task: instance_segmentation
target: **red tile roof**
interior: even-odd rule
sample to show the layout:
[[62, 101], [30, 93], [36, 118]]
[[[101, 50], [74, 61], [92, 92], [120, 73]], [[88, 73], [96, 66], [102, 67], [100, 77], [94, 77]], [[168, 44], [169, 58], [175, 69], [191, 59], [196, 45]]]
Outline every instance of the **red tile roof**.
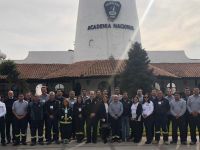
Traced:
[[[97, 60], [95, 61], [87, 61], [77, 62], [73, 64], [17, 64], [17, 68], [20, 73], [20, 77], [24, 79], [48, 79], [70, 77], [93, 77], [119, 75], [124, 69], [126, 65], [126, 60]], [[153, 64], [153, 63], [149, 65], [150, 69], [152, 68], [153, 70], [154, 75], [158, 76], [167, 77], [179, 78], [184, 77], [200, 77], [200, 63], [163, 63]], [[5, 79], [5, 77], [1, 76], [2, 79]]]
[[44, 77], [51, 73], [59, 70], [63, 68], [63, 67], [67, 67], [69, 65], [57, 64], [17, 64], [17, 69], [20, 73], [20, 78], [27, 79], [44, 79]]
[[180, 77], [200, 77], [200, 63], [161, 63], [157, 64], [151, 64], [154, 66], [159, 67], [157, 68], [163, 69], [168, 72], [172, 73], [177, 76]]
[[[118, 75], [119, 74], [123, 71], [126, 65], [126, 61], [124, 60], [98, 60], [94, 61], [85, 61], [79, 62], [69, 65], [69, 67], [61, 69], [61, 70], [54, 72], [46, 76], [45, 78], [49, 78], [68, 77], [81, 77], [106, 76]], [[177, 76], [164, 70], [159, 68], [152, 65], [148, 66], [154, 70], [153, 73], [157, 76], [173, 77], [177, 77]]]

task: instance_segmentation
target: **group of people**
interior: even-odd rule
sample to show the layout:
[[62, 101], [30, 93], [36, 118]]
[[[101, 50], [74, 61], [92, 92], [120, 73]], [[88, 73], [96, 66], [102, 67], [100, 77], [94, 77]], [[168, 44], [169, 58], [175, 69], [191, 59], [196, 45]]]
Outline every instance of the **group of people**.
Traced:
[[[193, 145], [197, 143], [196, 132], [197, 127], [200, 134], [200, 101], [199, 88], [194, 88], [191, 95], [190, 88], [186, 88], [184, 96], [182, 98], [179, 92], [172, 93], [172, 90], [169, 89], [166, 97], [161, 90], [154, 90], [149, 94], [143, 94], [142, 88], [138, 90], [134, 97], [130, 98], [129, 97], [127, 92], [123, 92], [121, 96], [119, 87], [115, 88], [113, 96], [109, 96], [107, 90], [88, 91], [83, 89], [81, 95], [75, 96], [75, 91], [70, 91], [68, 99], [64, 97], [61, 89], [57, 90], [56, 93], [52, 91], [47, 94], [47, 87], [43, 86], [41, 89], [42, 95], [33, 95], [29, 92], [25, 94], [18, 94], [17, 100], [15, 97], [13, 91], [8, 91], [8, 96], [0, 101], [0, 126], [1, 142], [3, 146], [12, 142], [14, 146], [21, 144], [26, 145], [27, 127], [30, 126], [31, 140], [31, 147], [37, 144], [44, 145], [44, 137], [46, 140], [46, 144], [50, 144], [53, 142], [60, 145], [60, 137], [63, 144], [67, 144], [72, 139], [76, 139], [78, 143], [83, 142], [86, 132], [86, 143], [97, 143], [98, 132], [103, 142], [106, 143], [111, 135], [111, 142], [132, 141], [135, 143], [139, 143], [142, 139], [144, 127], [145, 129], [146, 140], [145, 144], [158, 144], [162, 132], [164, 144], [176, 144], [178, 140], [178, 128], [180, 133], [180, 144], [187, 145], [188, 128], [190, 132], [191, 140], [190, 144]], [[172, 141], [168, 141], [169, 133], [169, 128], [172, 123]]]

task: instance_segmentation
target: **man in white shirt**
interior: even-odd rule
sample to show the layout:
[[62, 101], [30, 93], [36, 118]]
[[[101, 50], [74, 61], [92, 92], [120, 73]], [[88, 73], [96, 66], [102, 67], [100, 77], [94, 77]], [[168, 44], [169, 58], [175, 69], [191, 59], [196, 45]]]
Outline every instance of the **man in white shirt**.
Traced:
[[6, 107], [4, 103], [0, 101], [0, 127], [1, 141], [2, 146], [6, 146], [5, 139], [5, 121]]

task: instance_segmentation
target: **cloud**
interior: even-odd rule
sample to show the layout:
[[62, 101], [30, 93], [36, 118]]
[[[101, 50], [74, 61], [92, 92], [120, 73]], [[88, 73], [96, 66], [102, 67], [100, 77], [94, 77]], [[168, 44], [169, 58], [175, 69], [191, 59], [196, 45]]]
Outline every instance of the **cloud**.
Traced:
[[[194, 0], [186, 1], [188, 0], [170, 0], [164, 1], [160, 0], [156, 0], [146, 19], [144, 23], [141, 27], [141, 34], [143, 46], [147, 49], [152, 50], [186, 50], [189, 57], [194, 58], [197, 53], [200, 53], [196, 49], [200, 48], [200, 44], [198, 44], [200, 40], [200, 30], [198, 26], [200, 25], [200, 11], [199, 7], [200, 5], [200, 1]], [[138, 4], [140, 14], [144, 13], [141, 9], [140, 5], [143, 5], [141, 0]]]
[[[29, 50], [62, 50], [73, 49], [73, 46], [75, 38], [76, 24], [78, 4], [78, 0], [74, 1], [66, 0], [23, 0], [0, 0], [0, 49], [12, 59], [20, 59], [25, 58]], [[199, 10], [200, 0], [155, 0], [153, 6], [149, 12], [141, 28], [141, 34], [143, 47], [148, 50], [187, 50], [187, 55], [193, 58], [199, 56], [200, 40], [200, 8]], [[139, 17], [141, 17], [150, 0], [138, 0], [137, 2]]]
[[9, 58], [16, 59], [20, 59], [25, 58], [29, 50], [67, 50], [73, 47], [73, 42], [75, 38], [75, 29], [76, 19], [77, 13], [78, 1], [74, 2], [62, 0], [57, 1], [53, 0], [20, 0], [16, 1], [8, 0], [0, 0], [0, 41], [4, 41], [0, 43], [0, 49], [7, 54]]

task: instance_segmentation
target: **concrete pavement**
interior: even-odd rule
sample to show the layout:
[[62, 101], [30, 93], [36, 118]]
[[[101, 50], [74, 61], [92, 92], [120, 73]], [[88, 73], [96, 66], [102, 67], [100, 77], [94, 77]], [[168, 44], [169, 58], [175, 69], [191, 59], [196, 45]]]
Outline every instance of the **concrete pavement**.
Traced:
[[14, 150], [12, 149], [19, 150], [40, 150], [38, 149], [47, 150], [176, 150], [200, 150], [200, 145], [198, 142], [197, 145], [192, 146], [188, 145], [179, 145], [181, 144], [173, 145], [163, 145], [161, 141], [159, 145], [150, 144], [152, 145], [146, 145], [144, 144], [145, 140], [145, 138], [143, 138], [142, 142], [138, 144], [134, 144], [133, 142], [112, 143], [103, 144], [100, 140], [97, 144], [85, 144], [85, 142], [77, 144], [75, 141], [71, 141], [70, 143], [65, 145], [63, 144], [56, 145], [56, 144], [47, 145], [39, 146], [41, 145], [32, 146], [28, 145], [30, 144], [29, 142], [27, 146], [19, 145], [21, 146], [16, 146], [8, 145], [5, 147], [0, 146], [0, 150]]

